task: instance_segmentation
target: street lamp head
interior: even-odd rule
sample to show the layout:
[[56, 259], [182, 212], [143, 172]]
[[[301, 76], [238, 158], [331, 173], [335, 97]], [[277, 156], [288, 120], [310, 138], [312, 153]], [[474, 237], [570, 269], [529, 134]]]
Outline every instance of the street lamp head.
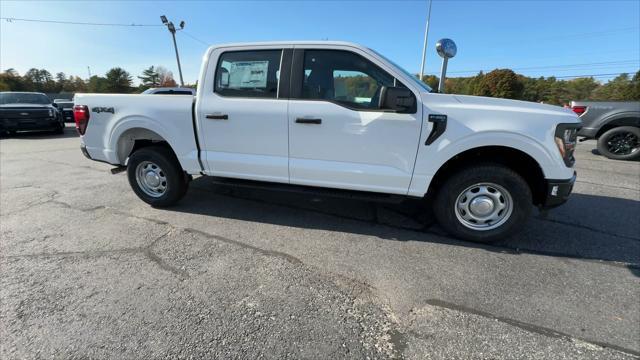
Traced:
[[166, 16], [162, 15], [163, 16], [160, 16], [162, 23], [166, 25], [168, 22], [168, 20]]
[[180, 29], [184, 29], [185, 23], [185, 21], [181, 21], [179, 25], [180, 27]]
[[451, 58], [455, 56], [457, 52], [457, 46], [453, 40], [446, 38], [444, 38], [439, 40], [436, 44], [436, 49], [439, 56], [446, 59]]

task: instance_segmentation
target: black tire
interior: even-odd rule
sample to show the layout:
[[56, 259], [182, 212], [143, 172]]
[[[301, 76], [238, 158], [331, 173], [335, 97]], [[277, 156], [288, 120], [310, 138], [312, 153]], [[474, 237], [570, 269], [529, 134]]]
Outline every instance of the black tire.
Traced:
[[54, 133], [57, 134], [64, 134], [65, 126], [64, 124], [58, 126], [54, 129]]
[[633, 160], [640, 159], [640, 128], [632, 126], [621, 126], [609, 130], [602, 134], [598, 139], [597, 146], [599, 153], [610, 159], [621, 160]]
[[[437, 191], [434, 201], [434, 213], [439, 223], [449, 234], [461, 239], [475, 242], [488, 243], [497, 241], [509, 237], [522, 228], [532, 213], [532, 195], [529, 186], [521, 176], [512, 170], [504, 166], [496, 164], [483, 164], [462, 169], [450, 177]], [[459, 196], [465, 199], [462, 194], [469, 189], [474, 189], [475, 184], [493, 184], [502, 189], [497, 191], [506, 191], [510, 197], [509, 201], [512, 203], [510, 215], [505, 215], [501, 221], [496, 221], [493, 225], [480, 222], [478, 226], [496, 226], [495, 228], [482, 230], [469, 228], [460, 217], [463, 212], [457, 207]], [[496, 190], [489, 185], [487, 190]]]
[[[188, 185], [187, 177], [183, 171], [176, 157], [169, 148], [161, 146], [150, 146], [139, 149], [130, 156], [127, 168], [128, 181], [133, 190], [139, 198], [154, 207], [167, 207], [175, 204], [185, 195]], [[165, 184], [165, 190], [160, 194], [152, 196], [145, 192], [143, 186], [137, 179], [138, 166], [143, 163], [147, 164], [149, 163], [156, 164], [162, 174]]]

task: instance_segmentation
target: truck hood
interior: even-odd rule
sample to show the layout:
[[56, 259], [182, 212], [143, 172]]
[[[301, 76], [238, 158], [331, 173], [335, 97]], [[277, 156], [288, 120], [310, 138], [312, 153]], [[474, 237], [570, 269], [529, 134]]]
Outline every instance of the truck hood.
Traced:
[[579, 119], [573, 111], [557, 106], [525, 101], [475, 96], [446, 94], [424, 93], [423, 98], [425, 104], [436, 109], [441, 108], [442, 113], [446, 113], [446, 109], [475, 110], [485, 112], [495, 112], [528, 114], [535, 115], [550, 116], [562, 118], [567, 122], [579, 122]]

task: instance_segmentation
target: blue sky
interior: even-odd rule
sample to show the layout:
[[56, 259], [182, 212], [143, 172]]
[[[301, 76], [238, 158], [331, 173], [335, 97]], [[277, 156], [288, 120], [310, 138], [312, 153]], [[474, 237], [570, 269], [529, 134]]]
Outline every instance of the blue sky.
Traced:
[[[0, 17], [84, 22], [160, 24], [159, 16], [165, 14], [177, 24], [181, 20], [186, 21], [185, 33], [177, 33], [185, 81], [192, 84], [197, 79], [201, 58], [206, 46], [192, 37], [209, 44], [243, 41], [292, 40], [341, 40], [357, 42], [376, 49], [411, 72], [417, 73], [420, 65], [427, 5], [427, 1], [255, 1], [251, 2], [201, 1], [162, 1], [158, 2], [132, 1], [83, 1], [59, 2], [13, 1], [1, 0]], [[458, 55], [449, 62], [449, 76], [470, 75], [481, 69], [510, 68], [529, 76], [563, 76], [635, 72], [640, 66], [640, 0], [618, 1], [583, 0], [579, 1], [458, 1], [433, 1], [426, 73], [439, 73], [440, 63], [434, 45], [437, 39], [447, 37], [454, 39], [458, 46]], [[0, 69], [16, 68], [21, 74], [33, 67], [87, 77], [87, 65], [93, 74], [104, 74], [110, 67], [121, 66], [135, 77], [149, 65], [161, 65], [178, 74], [170, 35], [164, 27], [120, 27], [71, 25], [0, 20]]]

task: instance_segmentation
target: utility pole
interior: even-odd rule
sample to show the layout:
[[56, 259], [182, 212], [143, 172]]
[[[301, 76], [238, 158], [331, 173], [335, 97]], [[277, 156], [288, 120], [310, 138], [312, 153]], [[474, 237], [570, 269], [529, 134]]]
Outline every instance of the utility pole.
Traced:
[[181, 87], [184, 87], [184, 83], [179, 56], [175, 35], [177, 30], [181, 30], [185, 27], [185, 22], [181, 21], [179, 25], [181, 29], [176, 29], [173, 23], [167, 20], [166, 16], [163, 15], [160, 17], [163, 24], [166, 25], [168, 29], [172, 36], [177, 62], [180, 80]]
[[421, 81], [423, 81], [424, 75], [425, 60], [426, 54], [427, 45], [429, 28], [430, 19], [432, 3], [432, 0], [429, 0], [427, 17], [425, 31], [424, 37], [424, 41], [421, 64], [420, 75], [419, 77]]
[[91, 73], [90, 66], [87, 66], [88, 74], [90, 80], [91, 77]]

